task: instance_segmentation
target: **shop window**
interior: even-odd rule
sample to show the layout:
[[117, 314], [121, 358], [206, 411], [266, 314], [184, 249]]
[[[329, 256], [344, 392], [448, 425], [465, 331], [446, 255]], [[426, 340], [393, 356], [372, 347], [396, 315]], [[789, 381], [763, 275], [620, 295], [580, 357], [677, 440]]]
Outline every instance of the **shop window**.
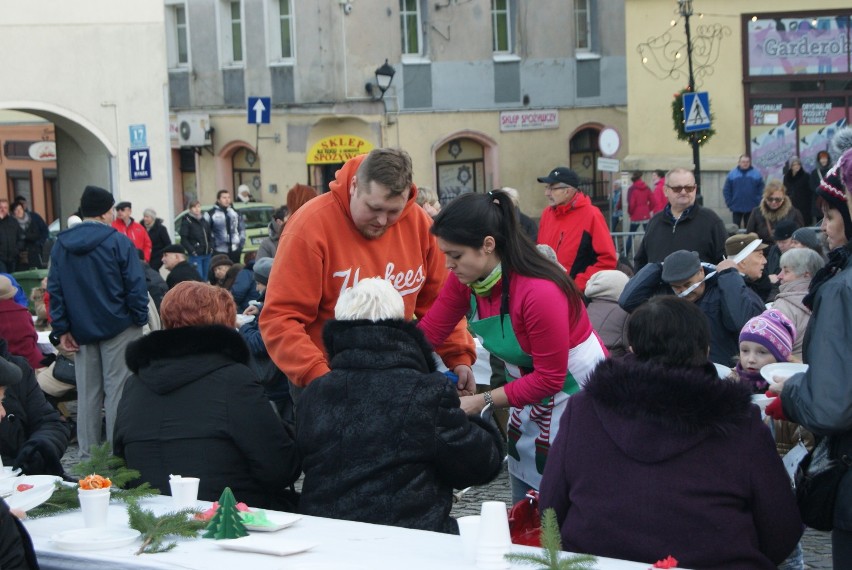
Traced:
[[437, 192], [440, 203], [444, 206], [461, 194], [486, 191], [485, 169], [484, 162], [484, 147], [475, 140], [467, 138], [460, 138], [449, 141], [436, 152], [436, 162], [438, 181], [438, 187]]
[[9, 170], [6, 172], [8, 193], [12, 200], [19, 196], [25, 197], [32, 208], [33, 201], [32, 192], [32, 172], [29, 170]]
[[256, 200], [260, 200], [261, 178], [261, 172], [258, 155], [250, 149], [246, 148], [239, 148], [232, 156], [233, 182], [234, 180], [234, 200], [236, 200], [236, 193], [239, 186], [243, 184], [248, 186], [252, 195]]

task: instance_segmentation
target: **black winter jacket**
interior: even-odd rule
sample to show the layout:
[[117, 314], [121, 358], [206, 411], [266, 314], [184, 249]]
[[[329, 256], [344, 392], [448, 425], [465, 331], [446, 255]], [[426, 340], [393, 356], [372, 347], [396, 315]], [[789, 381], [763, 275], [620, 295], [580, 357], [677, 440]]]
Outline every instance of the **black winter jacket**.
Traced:
[[253, 507], [293, 511], [296, 503], [288, 488], [301, 474], [292, 436], [279, 421], [255, 376], [248, 367], [248, 349], [236, 331], [223, 326], [200, 326], [157, 331], [127, 346], [126, 361], [133, 375], [127, 382], [118, 410], [114, 440], [114, 454], [126, 458], [127, 466], [141, 471], [141, 481], [148, 482], [163, 493], [169, 493], [169, 474], [200, 477], [199, 500], [216, 501], [225, 487], [230, 487], [237, 499]]
[[648, 223], [645, 234], [634, 259], [637, 272], [648, 263], [662, 262], [664, 258], [675, 251], [681, 250], [696, 251], [703, 262], [715, 264], [723, 259], [725, 242], [728, 236], [723, 222], [713, 211], [696, 204], [676, 222], [671, 215], [670, 206], [653, 216]]
[[162, 265], [162, 259], [163, 249], [172, 243], [167, 230], [164, 226], [162, 219], [157, 218], [152, 226], [147, 229], [152, 245], [150, 264], [153, 269], [159, 270]]
[[196, 256], [206, 255], [211, 253], [213, 249], [213, 243], [210, 225], [207, 219], [203, 216], [199, 219], [197, 219], [189, 213], [182, 218], [179, 234], [181, 238], [181, 243], [186, 249], [189, 255]]
[[[695, 302], [707, 318], [711, 335], [710, 358], [713, 362], [729, 366], [733, 364], [732, 360], [739, 352], [739, 335], [748, 320], [762, 313], [765, 308], [764, 304], [755, 292], [747, 286], [739, 272], [734, 267], [723, 271], [705, 281], [705, 293]], [[671, 287], [661, 281], [662, 263], [650, 263], [629, 280], [619, 299], [619, 304], [626, 312], [632, 312], [651, 297], [657, 294], [672, 294]], [[705, 275], [712, 271], [715, 267], [704, 264]]]
[[191, 265], [188, 261], [182, 261], [173, 267], [166, 279], [168, 289], [171, 289], [179, 283], [186, 281], [193, 281], [204, 282], [195, 266]]
[[0, 220], [0, 261], [8, 265], [7, 269], [11, 272], [11, 268], [17, 259], [19, 251], [24, 242], [24, 236], [16, 219], [10, 214]]
[[488, 483], [500, 473], [504, 451], [497, 429], [468, 416], [460, 409], [456, 389], [443, 374], [436, 372], [432, 351], [421, 332], [411, 323], [399, 321], [328, 321], [323, 335], [332, 371], [309, 384], [298, 400], [297, 443], [306, 470], [299, 510], [305, 514], [448, 533], [458, 533], [457, 523], [449, 515], [452, 503], [452, 489]]
[[63, 476], [61, 460], [68, 446], [70, 431], [67, 423], [62, 421], [58, 411], [47, 402], [35, 378], [33, 370], [24, 358], [10, 355], [5, 339], [0, 339], [0, 355], [19, 367], [22, 372], [22, 379], [18, 384], [7, 386], [3, 403], [7, 415], [0, 424], [0, 454], [3, 464], [21, 468], [28, 475], [45, 474]]

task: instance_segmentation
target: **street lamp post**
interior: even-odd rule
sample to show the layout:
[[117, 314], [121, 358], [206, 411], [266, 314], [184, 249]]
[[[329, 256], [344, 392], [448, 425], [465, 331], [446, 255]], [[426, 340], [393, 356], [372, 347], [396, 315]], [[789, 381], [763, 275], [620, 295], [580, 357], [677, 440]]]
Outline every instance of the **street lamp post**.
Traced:
[[[695, 93], [695, 84], [692, 55], [692, 44], [690, 24], [690, 18], [693, 13], [692, 0], [678, 0], [680, 15], [684, 18], [685, 24], [686, 44], [688, 71], [688, 88], [691, 93]], [[692, 132], [689, 139], [692, 148], [694, 167], [694, 174], [699, 195], [701, 192], [701, 175], [700, 160], [699, 137], [698, 133]]]

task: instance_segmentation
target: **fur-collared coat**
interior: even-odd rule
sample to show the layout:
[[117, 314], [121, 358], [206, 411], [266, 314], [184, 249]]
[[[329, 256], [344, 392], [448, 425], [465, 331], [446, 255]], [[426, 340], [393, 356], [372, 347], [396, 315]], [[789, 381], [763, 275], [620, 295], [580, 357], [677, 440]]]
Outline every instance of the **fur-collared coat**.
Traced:
[[542, 509], [555, 508], [565, 550], [652, 563], [671, 554], [685, 567], [722, 570], [773, 569], [793, 551], [803, 531], [792, 489], [767, 427], [761, 423], [759, 410], [750, 403], [750, 390], [742, 384], [718, 380], [713, 365], [696, 368], [674, 368], [641, 361], [631, 355], [606, 361], [597, 368], [583, 390], [570, 398], [555, 443], [551, 448], [540, 491]]
[[775, 210], [768, 209], [765, 198], [761, 200], [760, 205], [753, 210], [746, 226], [746, 231], [756, 233], [761, 240], [768, 244], [774, 244], [774, 229], [778, 222], [783, 221], [791, 221], [795, 223], [797, 228], [805, 226], [802, 214], [799, 210], [792, 206], [790, 198], [786, 195], [784, 200], [779, 208]]
[[165, 494], [170, 494], [169, 474], [200, 477], [199, 500], [216, 501], [225, 487], [230, 487], [237, 499], [253, 507], [292, 510], [296, 507], [287, 488], [301, 475], [293, 438], [276, 416], [255, 375], [248, 367], [249, 351], [237, 331], [223, 326], [200, 326], [157, 331], [130, 344], [126, 353], [127, 364], [133, 374], [126, 384], [118, 410], [114, 440], [114, 454], [126, 458], [127, 466], [141, 471], [141, 478]]
[[310, 383], [298, 399], [297, 442], [305, 473], [299, 511], [310, 515], [458, 534], [456, 521], [449, 516], [453, 489], [488, 483], [500, 473], [504, 452], [501, 438], [495, 427], [468, 416], [460, 409], [456, 387], [436, 369], [431, 347], [413, 323], [398, 321], [329, 321], [324, 328], [324, 340], [332, 371]]

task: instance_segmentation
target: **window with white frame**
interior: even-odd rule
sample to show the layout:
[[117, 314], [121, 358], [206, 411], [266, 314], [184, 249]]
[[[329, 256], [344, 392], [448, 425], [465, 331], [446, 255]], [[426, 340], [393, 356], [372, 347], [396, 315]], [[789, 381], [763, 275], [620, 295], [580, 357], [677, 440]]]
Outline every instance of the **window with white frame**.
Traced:
[[399, 0], [400, 12], [400, 23], [402, 55], [420, 55], [422, 51], [420, 12], [419, 5], [419, 0]]
[[591, 28], [591, 19], [590, 0], [574, 0], [575, 40], [575, 49], [578, 51], [590, 51], [592, 47]]
[[293, 0], [267, 0], [267, 30], [269, 61], [273, 63], [292, 63], [295, 58], [295, 15], [293, 9]]
[[492, 0], [491, 4], [492, 20], [493, 48], [493, 53], [512, 53], [513, 50], [510, 20], [510, 11], [509, 0]]
[[167, 35], [167, 51], [168, 65], [170, 69], [185, 68], [189, 66], [189, 39], [186, 7], [184, 3], [173, 3], [166, 5], [165, 20]]
[[219, 5], [220, 35], [220, 45], [222, 64], [226, 66], [241, 66], [243, 62], [243, 31], [242, 2], [238, 0], [222, 0]]

